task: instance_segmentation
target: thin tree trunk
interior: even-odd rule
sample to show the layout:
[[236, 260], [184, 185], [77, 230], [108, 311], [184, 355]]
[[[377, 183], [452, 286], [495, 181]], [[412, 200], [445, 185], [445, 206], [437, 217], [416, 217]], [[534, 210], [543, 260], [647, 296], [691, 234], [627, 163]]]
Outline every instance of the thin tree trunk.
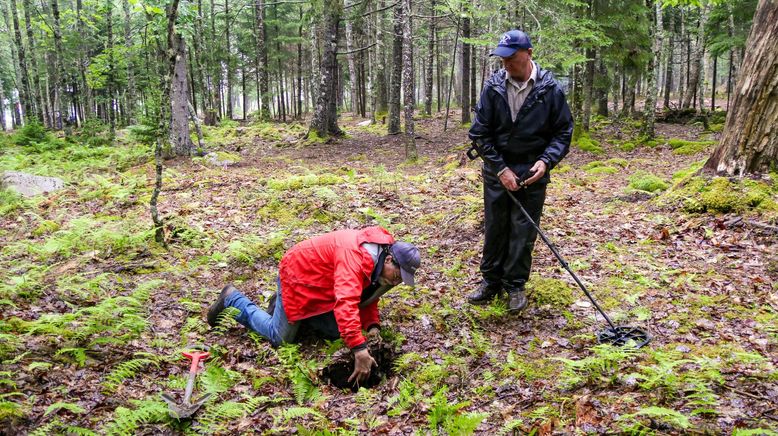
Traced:
[[668, 43], [665, 51], [667, 55], [667, 62], [665, 67], [663, 108], [668, 109], [670, 106], [670, 95], [673, 84], [673, 66], [674, 58], [673, 60], [674, 48], [674, 36], [673, 32], [670, 32]]
[[124, 16], [124, 43], [127, 51], [126, 55], [127, 57], [126, 61], [127, 65], [126, 69], [127, 79], [127, 103], [126, 107], [127, 115], [127, 119], [130, 124], [135, 124], [138, 118], [135, 116], [136, 100], [136, 89], [134, 71], [134, 54], [131, 33], [131, 17], [129, 0], [122, 0]]
[[748, 173], [760, 173], [769, 171], [778, 159], [778, 132], [775, 128], [778, 123], [778, 30], [775, 25], [778, 20], [778, 2], [771, 0], [760, 0], [753, 20], [753, 24], [746, 44], [749, 49], [746, 53], [738, 79], [732, 107], [728, 112], [726, 123], [719, 145], [705, 165], [703, 169], [731, 176], [742, 176]]
[[711, 112], [715, 111], [716, 92], [717, 84], [717, 66], [718, 56], [714, 56], [713, 61], [712, 79], [711, 102]]
[[66, 78], [62, 71], [64, 71], [62, 41], [62, 37], [60, 25], [60, 19], [59, 6], [57, 0], [51, 0], [51, 6], [53, 22], [53, 32], [55, 45], [54, 58], [54, 87], [55, 91], [54, 98], [54, 109], [56, 111], [55, 121], [55, 125], [57, 129], [61, 129], [65, 126], [66, 136], [70, 136], [70, 128], [65, 125], [68, 121], [69, 114], [68, 105], [64, 98], [64, 94], [66, 86], [65, 82]]
[[647, 89], [644, 110], [644, 114], [645, 122], [643, 131], [645, 136], [649, 139], [653, 139], [655, 135], [655, 120], [656, 102], [659, 88], [657, 79], [661, 61], [663, 38], [663, 19], [661, 5], [659, 0], [654, 0], [654, 5], [653, 45], [652, 50], [653, 54], [649, 59], [649, 63], [647, 69]]
[[[358, 82], [353, 50], [354, 49], [353, 32], [353, 27], [352, 20], [345, 20], [345, 34], [347, 53], [347, 61], [349, 74], [350, 96], [350, 100], [351, 112], [355, 114], [357, 113], [358, 100]], [[347, 1], [347, 7], [350, 7]]]
[[602, 57], [602, 50], [597, 50], [596, 58], [597, 70], [597, 74], [600, 79], [595, 88], [596, 99], [598, 103], [597, 114], [603, 117], [607, 117], [609, 113], [608, 104], [608, 91], [609, 85], [607, 84], [608, 78], [608, 71], [605, 63]]
[[403, 30], [403, 44], [402, 55], [403, 77], [404, 110], [405, 120], [405, 145], [406, 159], [412, 162], [418, 160], [418, 154], [415, 141], [415, 135], [413, 115], [414, 111], [414, 79], [413, 58], [412, 9], [411, 0], [402, 0]]
[[586, 61], [583, 70], [584, 77], [583, 84], [583, 91], [581, 94], [583, 98], [583, 103], [580, 120], [583, 131], [589, 131], [592, 108], [593, 96], [594, 70], [594, 62], [595, 52], [591, 49], [585, 49]]
[[227, 115], [229, 120], [233, 119], [234, 112], [233, 114], [234, 103], [232, 89], [234, 78], [233, 57], [231, 51], [231, 24], [229, 4], [229, 0], [225, 0], [224, 4], [225, 6], [225, 34], [226, 50], [225, 54], [226, 58], [227, 78], [226, 89], [227, 97], [226, 101], [227, 105]]
[[[689, 55], [688, 46], [688, 36], [686, 30], [684, 9], [682, 8], [680, 12], [680, 25], [681, 29], [679, 39], [679, 50], [680, 58], [678, 76], [678, 108], [682, 107], [684, 95], [686, 91], [686, 84], [688, 81]], [[684, 77], [684, 66], [687, 66], [687, 73]], [[684, 41], [687, 40], [686, 49], [684, 51]]]
[[693, 67], [691, 71], [691, 76], [688, 85], [688, 92], [685, 96], [681, 107], [685, 109], [691, 106], [693, 95], [693, 91], [696, 91], [701, 81], [702, 71], [702, 60], [705, 41], [705, 30], [710, 10], [710, 5], [706, 2], [702, 7], [699, 20], [697, 40], [693, 56], [690, 63]]
[[[16, 0], [10, 1], [15, 44], [15, 50], [18, 66], [16, 67], [17, 75], [21, 83], [21, 87], [18, 87], [19, 80], [17, 84], [20, 104], [15, 112], [19, 112], [20, 109], [23, 113], [24, 117], [20, 114], [16, 125], [21, 125], [25, 116], [34, 118], [34, 106], [32, 89], [30, 85], [29, 72], [27, 65], [25, 48], [22, 42], [21, 30], [19, 24]], [[8, 23], [8, 17], [6, 14], [6, 24], [10, 29], [10, 23]]]
[[425, 75], [425, 87], [424, 91], [425, 97], [425, 114], [431, 117], [432, 105], [433, 77], [433, 66], [436, 41], [435, 42], [437, 32], [436, 27], [437, 23], [435, 6], [436, 4], [435, 0], [430, 0], [430, 4], [431, 16], [429, 26], [429, 36], [427, 52], [427, 59]]
[[116, 134], [116, 117], [114, 103], [113, 99], [114, 95], [115, 77], [115, 64], [113, 48], [113, 0], [106, 0], [107, 43], [108, 59], [108, 68], [106, 88], [109, 122], [110, 128], [109, 130], [110, 140], [113, 144]]
[[[302, 43], [298, 41], [297, 48], [297, 91], [298, 93], [296, 97], [297, 117], [301, 119], [302, 117], [302, 103], [303, 99], [302, 82], [302, 60], [303, 56]], [[302, 6], [299, 6], [299, 16], [300, 24], [298, 27], [298, 36], [302, 42], [303, 34], [303, 28], [302, 24], [304, 16]]]
[[389, 117], [387, 129], [389, 135], [397, 134], [401, 132], [400, 109], [402, 62], [403, 26], [402, 5], [399, 5], [394, 8], [393, 25], [393, 45], [389, 94]]
[[[2, 132], [8, 130], [6, 125], [5, 108], [5, 99], [4, 86], [2, 78], [0, 76], [0, 127], [2, 128]], [[0, 6], [1, 7], [5, 8], [4, 6]]]
[[188, 107], [189, 116], [191, 120], [195, 127], [198, 139], [198, 149], [195, 154], [204, 155], [205, 145], [200, 121], [195, 110], [194, 106], [190, 103]]
[[470, 52], [470, 44], [465, 41], [465, 40], [470, 38], [470, 17], [462, 17], [462, 37], [463, 37], [461, 61], [461, 100], [460, 104], [462, 109], [461, 118], [461, 123], [470, 123], [470, 63], [471, 59]]

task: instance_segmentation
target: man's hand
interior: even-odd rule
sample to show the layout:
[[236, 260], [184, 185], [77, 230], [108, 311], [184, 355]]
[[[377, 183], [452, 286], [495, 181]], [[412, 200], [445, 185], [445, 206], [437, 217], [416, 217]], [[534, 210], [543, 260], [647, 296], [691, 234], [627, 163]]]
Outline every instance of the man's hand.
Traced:
[[531, 177], [525, 180], [524, 185], [530, 185], [538, 180], [543, 177], [547, 169], [545, 162], [538, 160], [529, 171], [535, 173]]
[[369, 377], [372, 367], [377, 366], [376, 362], [372, 357], [366, 348], [355, 352], [355, 364], [354, 371], [348, 380], [349, 383], [356, 382], [357, 384], [363, 382]]
[[511, 169], [506, 167], [506, 169], [499, 175], [499, 179], [503, 186], [510, 191], [517, 191], [519, 188], [517, 181], [517, 177], [515, 173]]

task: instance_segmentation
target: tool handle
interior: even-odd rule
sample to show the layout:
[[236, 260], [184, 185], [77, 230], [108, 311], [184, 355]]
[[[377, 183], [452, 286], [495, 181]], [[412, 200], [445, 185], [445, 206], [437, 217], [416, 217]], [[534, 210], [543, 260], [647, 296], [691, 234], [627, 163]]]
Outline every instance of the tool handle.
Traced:
[[199, 362], [207, 359], [211, 356], [209, 352], [192, 351], [193, 352], [182, 352], [182, 355], [191, 360], [190, 373], [196, 373], [198, 369]]

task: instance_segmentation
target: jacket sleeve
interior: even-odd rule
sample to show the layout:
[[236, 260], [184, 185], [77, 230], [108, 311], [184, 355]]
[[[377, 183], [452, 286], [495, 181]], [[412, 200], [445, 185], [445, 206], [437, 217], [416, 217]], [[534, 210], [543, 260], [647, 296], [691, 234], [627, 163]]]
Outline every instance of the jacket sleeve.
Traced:
[[362, 275], [361, 260], [358, 254], [346, 249], [338, 248], [335, 255], [334, 276], [334, 290], [335, 300], [334, 314], [341, 336], [348, 347], [353, 348], [361, 345], [367, 341], [362, 334], [360, 312], [358, 306], [360, 300], [362, 288]]
[[376, 301], [360, 310], [360, 317], [361, 321], [362, 329], [367, 330], [370, 326], [379, 324], [380, 322], [378, 306], [378, 299]]
[[484, 87], [475, 110], [475, 117], [469, 131], [469, 138], [474, 141], [480, 146], [484, 162], [491, 170], [495, 175], [507, 166], [501, 155], [494, 146], [495, 130], [499, 121], [495, 119], [493, 99], [488, 87]]
[[563, 92], [557, 85], [554, 90], [553, 103], [553, 107], [551, 113], [552, 120], [551, 127], [553, 135], [547, 147], [539, 159], [546, 163], [550, 171], [568, 154], [574, 125], [570, 110]]

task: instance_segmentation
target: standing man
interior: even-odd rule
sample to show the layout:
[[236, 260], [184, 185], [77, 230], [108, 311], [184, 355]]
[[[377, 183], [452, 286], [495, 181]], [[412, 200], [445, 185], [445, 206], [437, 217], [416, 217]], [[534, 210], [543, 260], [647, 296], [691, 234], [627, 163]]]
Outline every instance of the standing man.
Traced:
[[532, 259], [532, 252], [537, 233], [505, 191], [519, 191], [518, 176], [525, 178], [526, 188], [515, 194], [534, 221], [539, 223], [545, 198], [546, 187], [550, 180], [549, 173], [568, 152], [573, 130], [573, 121], [564, 93], [549, 71], [541, 69], [532, 59], [532, 45], [528, 36], [521, 30], [512, 30], [503, 34], [496, 48], [490, 55], [501, 57], [503, 67], [484, 84], [469, 136], [480, 145], [484, 162], [485, 239], [480, 269], [483, 279], [477, 290], [468, 296], [469, 303], [485, 304], [504, 289], [509, 295], [509, 311], [518, 312], [527, 306], [525, 284], [529, 277]]
[[402, 282], [413, 287], [415, 273], [420, 264], [419, 250], [410, 243], [398, 242], [382, 227], [371, 227], [360, 230], [340, 230], [315, 237], [296, 244], [282, 258], [279, 268], [278, 288], [273, 308], [264, 311], [231, 285], [226, 286], [208, 312], [208, 323], [213, 326], [217, 325], [219, 314], [227, 307], [235, 307], [241, 312], [234, 318], [240, 323], [268, 339], [274, 347], [294, 340], [301, 325], [311, 329], [326, 339], [342, 338], [355, 355], [355, 368], [348, 381], [360, 382], [367, 378], [376, 363], [368, 351], [363, 328], [369, 335], [379, 335], [378, 299], [387, 291]]

